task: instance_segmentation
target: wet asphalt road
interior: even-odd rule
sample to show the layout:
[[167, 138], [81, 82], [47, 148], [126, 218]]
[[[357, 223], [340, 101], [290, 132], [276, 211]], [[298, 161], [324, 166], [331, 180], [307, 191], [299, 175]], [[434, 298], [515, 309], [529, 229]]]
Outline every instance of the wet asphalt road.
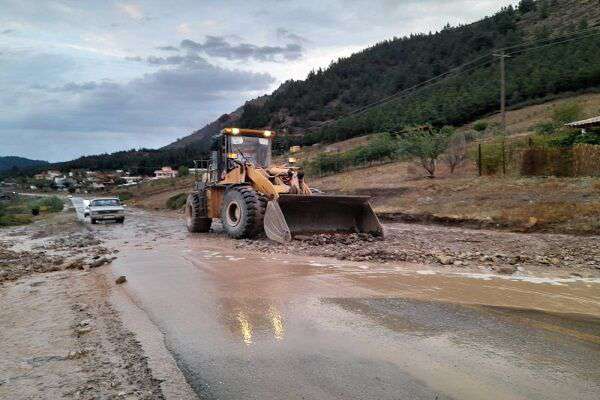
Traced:
[[[93, 227], [121, 252], [112, 267], [114, 275], [126, 275], [129, 283], [121, 289], [146, 313], [165, 336], [165, 341], [195, 392], [204, 399], [598, 399], [600, 391], [600, 319], [576, 313], [600, 316], [600, 283], [537, 284], [507, 280], [489, 281], [439, 275], [421, 275], [387, 267], [309, 258], [245, 254], [231, 249], [229, 240], [213, 236], [187, 235], [180, 221], [133, 211], [124, 226], [104, 225]], [[560, 313], [515, 308], [531, 304]]]

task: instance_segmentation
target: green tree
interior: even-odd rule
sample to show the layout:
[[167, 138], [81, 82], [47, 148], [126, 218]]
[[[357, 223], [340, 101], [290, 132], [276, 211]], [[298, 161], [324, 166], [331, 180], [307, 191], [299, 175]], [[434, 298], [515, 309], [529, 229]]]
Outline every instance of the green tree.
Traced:
[[541, 19], [546, 19], [549, 17], [550, 11], [550, 4], [547, 0], [543, 0], [540, 2], [540, 6], [538, 12]]
[[183, 165], [178, 168], [178, 176], [182, 177], [190, 175], [189, 174], [189, 168]]
[[518, 11], [523, 14], [532, 11], [536, 9], [536, 4], [534, 0], [521, 0], [519, 3], [518, 7]]
[[448, 148], [449, 138], [454, 134], [454, 129], [450, 127], [446, 127], [439, 129], [429, 127], [424, 129], [417, 129], [409, 131], [404, 137], [401, 144], [402, 152], [414, 158], [418, 159], [420, 164], [426, 171], [430, 178], [434, 178], [438, 159]]

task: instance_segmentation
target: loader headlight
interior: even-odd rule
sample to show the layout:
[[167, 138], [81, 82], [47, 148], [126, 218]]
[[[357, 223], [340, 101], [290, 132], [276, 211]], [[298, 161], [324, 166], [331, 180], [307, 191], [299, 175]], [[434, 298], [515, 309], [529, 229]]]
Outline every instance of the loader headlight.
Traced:
[[240, 129], [238, 128], [233, 128], [232, 127], [231, 132], [234, 135], [238, 135], [240, 133]]
[[263, 132], [264, 137], [270, 137], [272, 136], [272, 132], [268, 130], [267, 130]]

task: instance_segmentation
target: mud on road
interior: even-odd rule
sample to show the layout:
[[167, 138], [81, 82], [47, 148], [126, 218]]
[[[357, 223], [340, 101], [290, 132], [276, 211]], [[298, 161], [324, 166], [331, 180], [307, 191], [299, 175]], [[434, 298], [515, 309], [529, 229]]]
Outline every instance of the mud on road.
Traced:
[[325, 234], [306, 236], [300, 235], [292, 242], [284, 245], [274, 244], [263, 238], [255, 240], [244, 240], [235, 244], [237, 248], [250, 251], [331, 257], [341, 260], [384, 263], [402, 262], [423, 264], [438, 268], [456, 267], [461, 269], [504, 274], [531, 273], [559, 276], [594, 277], [600, 276], [600, 237], [547, 234], [525, 234], [486, 230], [477, 230], [430, 225], [391, 223], [385, 224], [386, 234], [385, 239], [364, 234]]
[[[263, 240], [232, 241], [215, 225], [215, 233], [188, 235], [181, 215], [129, 210], [125, 225], [80, 225], [73, 214], [60, 214], [53, 221], [0, 231], [0, 326], [0, 351], [7, 356], [0, 360], [0, 399], [93, 398], [159, 399], [167, 396], [146, 346], [137, 341], [148, 327], [121, 314], [124, 307], [136, 307], [159, 333], [156, 345], [176, 359], [186, 378], [196, 393], [221, 398], [277, 398], [278, 391], [292, 389], [308, 398], [335, 398], [339, 390], [360, 390], [388, 399], [413, 387], [416, 398], [434, 398], [435, 392], [460, 393], [473, 389], [454, 377], [457, 362], [464, 370], [461, 379], [480, 372], [479, 363], [485, 363], [489, 387], [512, 393], [512, 387], [504, 385], [503, 374], [514, 374], [519, 390], [542, 390], [532, 368], [544, 368], [568, 390], [579, 390], [587, 379], [594, 384], [573, 398], [591, 398], [589, 389], [597, 386], [596, 349], [598, 337], [598, 238], [560, 235], [536, 235], [388, 223], [386, 240], [363, 235], [321, 235], [302, 237], [284, 246]], [[521, 308], [559, 313], [582, 313], [594, 318], [581, 322], [581, 333], [572, 326], [574, 320], [534, 313], [518, 314]], [[431, 340], [420, 340], [424, 333], [440, 340], [449, 335], [462, 341], [458, 347], [452, 343], [432, 348]], [[514, 339], [531, 336], [537, 340], [526, 358]], [[472, 333], [483, 320], [490, 324], [473, 344]], [[114, 309], [108, 293], [117, 291], [123, 296]], [[114, 277], [127, 274], [127, 283], [115, 289]], [[535, 357], [554, 357], [549, 365], [537, 366]], [[477, 345], [489, 351], [492, 344], [494, 357], [479, 354]], [[483, 283], [469, 275], [502, 278]], [[432, 375], [429, 367], [441, 363], [447, 367]], [[437, 351], [446, 351], [450, 361], [437, 358]], [[576, 368], [576, 374], [567, 379], [559, 375]], [[464, 351], [473, 351], [471, 362], [464, 361]], [[548, 277], [547, 284], [534, 283], [539, 276]], [[508, 365], [506, 370], [496, 368], [498, 359]], [[493, 333], [506, 326], [503, 339]], [[546, 354], [547, 343], [554, 343], [553, 352]], [[386, 385], [370, 383], [383, 377]], [[468, 381], [480, 386], [475, 376]], [[493, 305], [492, 312], [480, 305]], [[406, 363], [407, 351], [414, 357]]]
[[[412, 225], [383, 241], [367, 237], [305, 237], [284, 247], [264, 240], [238, 242], [225, 237], [215, 223], [215, 233], [187, 234], [182, 216], [131, 211], [135, 213], [122, 228], [97, 227], [106, 242], [122, 250], [112, 267], [129, 278], [124, 289], [162, 331], [167, 345], [192, 388], [203, 399], [269, 399], [292, 398], [319, 399], [430, 399], [437, 398], [476, 399], [487, 398], [510, 399], [595, 399], [599, 383], [598, 362], [600, 301], [598, 291], [600, 279], [571, 276], [571, 267], [557, 268], [542, 263], [520, 264], [521, 270], [507, 276], [491, 270], [482, 272], [477, 265], [447, 265], [428, 255], [438, 252], [506, 252], [530, 236], [506, 236], [492, 232], [444, 229], [430, 233], [427, 227]], [[336, 260], [344, 251], [407, 251], [399, 242], [403, 236], [413, 235], [415, 242], [404, 241], [426, 256], [422, 262], [371, 259], [367, 261]], [[535, 255], [544, 255], [544, 248], [554, 245], [541, 236]], [[582, 274], [595, 274], [589, 266], [582, 266]], [[524, 243], [518, 251], [527, 252]], [[403, 226], [387, 225], [393, 230]], [[484, 242], [477, 236], [488, 235]]]
[[76, 223], [74, 215], [62, 214], [29, 226], [2, 230], [0, 234], [0, 351], [0, 399], [113, 399], [163, 399], [160, 382], [153, 378], [142, 350], [132, 333], [125, 329], [108, 299], [110, 284], [103, 273], [97, 272], [99, 267], [113, 261], [116, 253], [103, 246], [101, 241], [84, 225]]

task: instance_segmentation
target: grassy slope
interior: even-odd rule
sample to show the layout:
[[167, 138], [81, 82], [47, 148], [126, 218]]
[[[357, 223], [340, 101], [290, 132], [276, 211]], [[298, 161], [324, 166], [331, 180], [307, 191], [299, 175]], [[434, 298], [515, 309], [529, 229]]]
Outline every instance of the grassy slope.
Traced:
[[[387, 164], [353, 170], [321, 178], [313, 177], [310, 181], [310, 185], [326, 191], [370, 195], [374, 197], [373, 204], [378, 212], [388, 214], [407, 214], [417, 219], [462, 222], [468, 222], [489, 226], [503, 226], [515, 229], [522, 229], [585, 233], [600, 233], [600, 178], [551, 178], [477, 177], [475, 167], [472, 163], [465, 165], [452, 176], [442, 165], [439, 171], [439, 178], [434, 180], [426, 178], [420, 168], [414, 163], [396, 162]], [[512, 111], [507, 114], [508, 130], [512, 136], [521, 136], [530, 134], [534, 125], [550, 118], [553, 107], [567, 101], [576, 101], [581, 104], [586, 116], [600, 115], [600, 94], [587, 94]], [[352, 148], [360, 140], [353, 139], [337, 145], [343, 149]], [[316, 149], [308, 149], [302, 156], [311, 157], [316, 154]], [[488, 117], [489, 122], [498, 122], [499, 115]]]

